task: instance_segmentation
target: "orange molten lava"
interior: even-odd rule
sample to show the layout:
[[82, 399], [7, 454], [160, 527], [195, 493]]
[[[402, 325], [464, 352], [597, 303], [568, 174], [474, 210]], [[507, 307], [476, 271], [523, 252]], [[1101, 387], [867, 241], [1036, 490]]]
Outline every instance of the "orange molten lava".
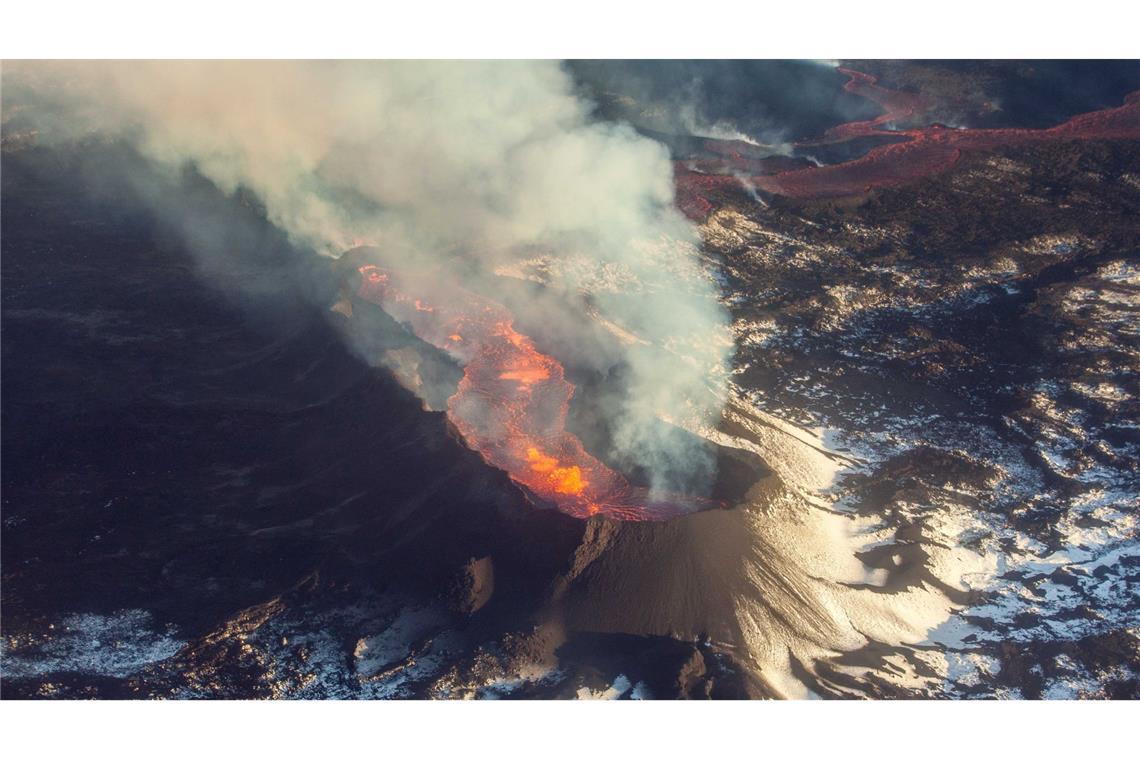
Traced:
[[[512, 316], [503, 306], [457, 286], [446, 287], [433, 278], [399, 276], [369, 264], [358, 268], [362, 278], [357, 296], [377, 304], [423, 340], [448, 353], [464, 367], [464, 375], [448, 403], [448, 416], [470, 447], [541, 500], [555, 505], [562, 511], [581, 518], [602, 514], [625, 520], [661, 519], [710, 505], [702, 500], [685, 497], [670, 498], [667, 502], [651, 498], [647, 489], [630, 486], [626, 479], [586, 452], [580, 441], [564, 428], [574, 387], [565, 378], [563, 366], [552, 357], [538, 351], [529, 337], [514, 330]], [[431, 293], [431, 305], [421, 299]]]
[[527, 459], [533, 472], [544, 475], [553, 488], [558, 493], [572, 495], [581, 495], [589, 483], [582, 478], [581, 469], [577, 466], [561, 467], [557, 458], [546, 456], [532, 446], [527, 453]]

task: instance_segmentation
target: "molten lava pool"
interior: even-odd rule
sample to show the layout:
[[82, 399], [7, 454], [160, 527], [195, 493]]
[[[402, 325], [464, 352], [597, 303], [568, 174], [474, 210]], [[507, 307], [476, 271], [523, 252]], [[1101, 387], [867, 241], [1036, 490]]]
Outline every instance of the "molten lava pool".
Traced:
[[371, 264], [359, 267], [362, 277], [357, 296], [376, 304], [426, 342], [446, 352], [463, 366], [464, 374], [455, 393], [448, 400], [447, 415], [471, 448], [480, 453], [487, 463], [502, 470], [537, 499], [577, 518], [603, 515], [624, 520], [664, 519], [706, 507], [702, 500], [686, 497], [653, 498], [648, 489], [636, 487], [585, 450], [581, 442], [564, 428], [574, 386], [565, 379], [564, 367], [554, 358], [538, 351], [531, 339], [514, 329], [512, 315], [501, 305], [457, 286], [445, 287], [435, 278], [424, 276], [401, 276]]

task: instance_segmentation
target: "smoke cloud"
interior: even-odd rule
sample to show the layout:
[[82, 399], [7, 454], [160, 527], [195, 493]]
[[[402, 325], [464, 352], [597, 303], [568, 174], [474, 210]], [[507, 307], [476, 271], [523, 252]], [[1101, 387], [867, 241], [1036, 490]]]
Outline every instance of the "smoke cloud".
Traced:
[[[659, 419], [715, 421], [725, 396], [725, 366], [732, 344], [716, 287], [701, 266], [696, 230], [673, 207], [672, 169], [667, 148], [624, 125], [597, 121], [562, 65], [550, 62], [41, 62], [4, 64], [5, 111], [14, 101], [26, 106], [42, 140], [74, 140], [92, 135], [128, 140], [155, 165], [177, 171], [189, 164], [227, 193], [252, 191], [264, 206], [266, 216], [297, 245], [333, 259], [359, 244], [383, 250], [385, 261], [435, 269], [455, 282], [493, 295], [504, 276], [540, 281], [544, 287], [531, 300], [510, 302], [518, 317], [542, 323], [578, 354], [558, 359], [603, 372], [620, 366], [625, 388], [614, 414], [613, 456], [651, 472], [654, 487], [671, 489], [709, 469], [708, 455], [660, 434]], [[584, 335], [600, 325], [613, 332], [615, 349], [593, 351]]]

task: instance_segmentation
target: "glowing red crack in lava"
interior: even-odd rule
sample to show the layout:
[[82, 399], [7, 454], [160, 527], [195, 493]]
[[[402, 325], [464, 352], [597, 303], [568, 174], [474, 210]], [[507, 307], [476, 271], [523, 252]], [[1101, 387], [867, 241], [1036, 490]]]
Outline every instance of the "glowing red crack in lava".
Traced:
[[740, 173], [749, 174], [748, 181], [758, 190], [803, 200], [852, 195], [883, 187], [890, 187], [952, 168], [963, 151], [991, 149], [1004, 146], [1079, 140], [1114, 139], [1140, 139], [1140, 91], [1129, 94], [1121, 106], [1079, 115], [1048, 129], [955, 129], [937, 125], [895, 130], [885, 128], [888, 124], [918, 118], [934, 104], [926, 95], [898, 92], [877, 85], [874, 77], [848, 69], [839, 69], [850, 78], [844, 89], [880, 104], [886, 113], [874, 119], [843, 124], [829, 129], [821, 140], [798, 143], [802, 146], [839, 143], [859, 137], [886, 136], [900, 138], [904, 141], [878, 146], [861, 157], [836, 164], [784, 170], [770, 160], [746, 160], [729, 150], [715, 151], [728, 157], [717, 170], [704, 163], [698, 172], [683, 164], [674, 165], [678, 208], [690, 218], [702, 222], [715, 207], [706, 195], [740, 186]]
[[449, 398], [447, 415], [471, 448], [480, 453], [487, 463], [502, 470], [544, 502], [552, 503], [565, 513], [584, 519], [599, 514], [623, 520], [663, 519], [711, 506], [713, 502], [686, 496], [652, 499], [648, 489], [631, 486], [625, 478], [585, 451], [581, 442], [564, 428], [574, 386], [565, 379], [563, 366], [555, 359], [538, 351], [530, 338], [514, 329], [512, 315], [501, 305], [457, 286], [445, 287], [433, 277], [402, 276], [370, 264], [359, 267], [362, 276], [357, 296], [376, 304], [426, 342], [446, 352], [463, 366], [464, 374], [455, 393]]

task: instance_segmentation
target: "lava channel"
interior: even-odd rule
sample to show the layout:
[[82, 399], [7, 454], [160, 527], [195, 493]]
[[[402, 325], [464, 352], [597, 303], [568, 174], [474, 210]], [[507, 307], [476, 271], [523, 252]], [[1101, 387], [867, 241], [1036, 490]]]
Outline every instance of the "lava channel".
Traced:
[[565, 425], [574, 386], [566, 380], [563, 366], [554, 358], [538, 351], [530, 338], [514, 329], [512, 316], [504, 306], [459, 287], [442, 287], [437, 279], [424, 276], [400, 276], [374, 265], [363, 265], [357, 296], [378, 305], [422, 340], [446, 352], [463, 366], [465, 373], [447, 404], [448, 417], [466, 441], [488, 464], [502, 470], [541, 501], [579, 519], [603, 515], [622, 520], [661, 520], [716, 505], [708, 500], [679, 495], [653, 499], [649, 489], [633, 486], [622, 476], [588, 453]]
[[1000, 147], [1082, 140], [1140, 139], [1140, 91], [1128, 95], [1121, 106], [1081, 114], [1051, 128], [956, 129], [937, 124], [906, 129], [887, 129], [889, 123], [918, 119], [933, 107], [933, 101], [925, 96], [894, 91], [877, 85], [874, 77], [853, 70], [841, 69], [850, 78], [844, 89], [878, 103], [886, 112], [873, 120], [853, 122], [830, 128], [821, 140], [797, 143], [798, 147], [839, 143], [865, 137], [895, 137], [903, 141], [875, 147], [860, 158], [828, 165], [755, 173], [756, 163], [735, 159], [731, 151], [720, 151], [728, 157], [719, 173], [693, 170], [681, 164], [675, 164], [676, 203], [682, 212], [696, 221], [704, 221], [715, 206], [708, 196], [739, 187], [743, 175], [751, 186], [767, 193], [801, 199], [817, 199], [855, 195], [878, 188], [891, 187], [950, 169], [964, 152], [991, 150]]

